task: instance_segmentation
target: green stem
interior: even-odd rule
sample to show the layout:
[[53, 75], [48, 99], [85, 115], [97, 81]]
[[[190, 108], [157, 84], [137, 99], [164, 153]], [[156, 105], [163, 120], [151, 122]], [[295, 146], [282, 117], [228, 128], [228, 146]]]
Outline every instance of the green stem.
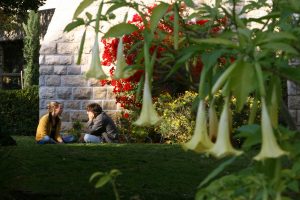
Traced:
[[113, 191], [115, 195], [116, 200], [120, 200], [120, 197], [117, 190], [116, 185], [114, 180], [112, 180], [111, 183], [112, 183]]
[[95, 32], [98, 33], [99, 31], [100, 18], [103, 6], [103, 2], [102, 0], [99, 6], [99, 8], [97, 12], [96, 23], [95, 28]]
[[259, 90], [261, 97], [265, 97], [266, 95], [265, 87], [264, 86], [263, 73], [260, 65], [258, 64], [260, 63], [255, 63], [255, 67], [256, 73], [258, 80]]

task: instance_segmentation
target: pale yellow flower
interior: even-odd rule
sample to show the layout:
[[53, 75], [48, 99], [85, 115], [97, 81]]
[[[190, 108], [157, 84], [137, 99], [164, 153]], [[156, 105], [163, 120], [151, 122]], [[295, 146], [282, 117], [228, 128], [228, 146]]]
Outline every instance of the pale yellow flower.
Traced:
[[218, 120], [215, 108], [213, 102], [212, 103], [209, 108], [209, 137], [211, 140], [211, 141], [215, 142], [217, 137], [218, 129]]
[[123, 51], [123, 42], [121, 37], [119, 40], [117, 51], [117, 55], [116, 68], [114, 75], [114, 79], [121, 79], [130, 77], [133, 74], [124, 70], [127, 65], [126, 60]]
[[287, 154], [289, 153], [285, 151], [280, 148], [277, 142], [273, 132], [273, 128], [271, 122], [268, 112], [265, 100], [263, 97], [261, 101], [262, 105], [262, 114], [261, 121], [262, 141], [262, 145], [260, 153], [256, 156], [253, 158], [256, 160], [263, 160], [269, 158], [276, 158]]
[[107, 76], [102, 69], [102, 67], [100, 63], [100, 55], [98, 43], [98, 37], [96, 34], [96, 36], [93, 48], [92, 49], [92, 59], [90, 67], [86, 73], [85, 72], [85, 77], [88, 78], [104, 79], [108, 77]]
[[187, 150], [187, 149], [195, 151], [200, 153], [201, 152], [205, 152], [213, 146], [213, 144], [209, 138], [208, 136], [207, 129], [207, 125], [206, 112], [204, 100], [201, 100], [199, 103], [198, 108], [194, 133], [192, 137], [188, 142], [183, 145], [183, 148]]
[[218, 158], [221, 158], [225, 156], [232, 155], [237, 156], [243, 153], [244, 152], [234, 149], [234, 148], [231, 143], [230, 136], [230, 121], [229, 98], [227, 97], [225, 101], [224, 107], [220, 118], [218, 131], [216, 143], [214, 145], [208, 152], [214, 156]]
[[149, 80], [147, 73], [145, 75], [145, 79], [143, 95], [143, 101], [141, 113], [137, 121], [134, 122], [135, 125], [140, 126], [145, 126], [154, 125], [160, 121], [160, 118], [157, 113], [153, 106], [152, 97], [150, 89]]

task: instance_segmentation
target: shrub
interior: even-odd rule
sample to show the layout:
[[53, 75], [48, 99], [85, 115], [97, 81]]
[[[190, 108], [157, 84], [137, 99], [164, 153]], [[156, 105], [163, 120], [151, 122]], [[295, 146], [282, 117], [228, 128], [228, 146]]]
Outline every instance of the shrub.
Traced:
[[35, 135], [35, 133], [39, 118], [39, 105], [38, 90], [38, 86], [33, 86], [22, 90], [0, 90], [0, 131], [5, 134], [22, 135]]
[[185, 142], [190, 138], [193, 132], [193, 129], [195, 125], [195, 116], [192, 112], [192, 105], [197, 95], [197, 93], [189, 91], [184, 92], [186, 93], [180, 95], [176, 98], [170, 96], [170, 94], [166, 93], [159, 96], [158, 100], [155, 105], [159, 114], [161, 115], [162, 119], [161, 123], [158, 125], [157, 130], [160, 133], [167, 139], [173, 141], [171, 142], [176, 142], [180, 143]]

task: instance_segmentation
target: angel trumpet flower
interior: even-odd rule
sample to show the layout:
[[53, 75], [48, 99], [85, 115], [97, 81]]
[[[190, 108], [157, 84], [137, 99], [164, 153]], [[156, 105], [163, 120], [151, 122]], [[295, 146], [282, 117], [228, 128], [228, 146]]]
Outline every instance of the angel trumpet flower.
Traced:
[[194, 134], [191, 139], [191, 140], [184, 144], [183, 147], [185, 150], [189, 149], [199, 153], [201, 152], [205, 152], [213, 146], [213, 144], [209, 138], [208, 135], [207, 131], [206, 112], [204, 100], [201, 100], [199, 103], [196, 120], [196, 124], [194, 132]]
[[228, 155], [232, 155], [237, 156], [243, 153], [241, 151], [234, 149], [231, 143], [230, 138], [230, 120], [229, 111], [230, 113], [229, 106], [229, 96], [225, 101], [224, 107], [220, 118], [218, 131], [216, 143], [215, 142], [214, 146], [207, 152], [218, 158], [221, 158]]
[[105, 79], [107, 76], [102, 69], [102, 67], [100, 63], [100, 59], [99, 54], [100, 56], [98, 42], [98, 37], [96, 34], [96, 36], [93, 48], [92, 49], [92, 59], [90, 67], [86, 73], [85, 72], [85, 77], [88, 78]]
[[115, 73], [114, 75], [114, 79], [118, 79], [127, 78], [131, 75], [130, 74], [125, 72], [125, 68], [127, 65], [124, 54], [123, 53], [123, 42], [121, 37], [119, 40], [117, 51], [117, 60]]
[[143, 101], [141, 113], [137, 121], [134, 122], [135, 125], [140, 126], [144, 126], [155, 125], [160, 119], [160, 118], [155, 110], [153, 106], [152, 97], [150, 90], [149, 82], [149, 78], [147, 73], [146, 71], [145, 79], [143, 95]]
[[283, 155], [287, 155], [289, 153], [287, 152], [282, 150], [279, 146], [274, 135], [270, 117], [269, 116], [265, 100], [266, 99], [262, 98], [262, 115], [261, 119], [262, 135], [262, 145], [260, 153], [256, 156], [255, 155], [254, 159], [259, 161], [262, 160], [269, 158], [275, 158], [279, 157]]
[[215, 108], [213, 104], [214, 103], [212, 103], [209, 108], [209, 137], [211, 140], [211, 141], [215, 142], [217, 137], [218, 127], [218, 120]]

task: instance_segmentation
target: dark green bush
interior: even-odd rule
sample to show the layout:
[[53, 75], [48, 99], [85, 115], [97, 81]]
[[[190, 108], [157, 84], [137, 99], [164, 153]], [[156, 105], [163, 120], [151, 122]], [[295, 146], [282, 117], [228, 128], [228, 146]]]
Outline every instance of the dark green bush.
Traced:
[[38, 86], [34, 86], [21, 90], [0, 90], [0, 132], [4, 134], [15, 135], [35, 135], [35, 133], [39, 118], [39, 105], [38, 90]]

